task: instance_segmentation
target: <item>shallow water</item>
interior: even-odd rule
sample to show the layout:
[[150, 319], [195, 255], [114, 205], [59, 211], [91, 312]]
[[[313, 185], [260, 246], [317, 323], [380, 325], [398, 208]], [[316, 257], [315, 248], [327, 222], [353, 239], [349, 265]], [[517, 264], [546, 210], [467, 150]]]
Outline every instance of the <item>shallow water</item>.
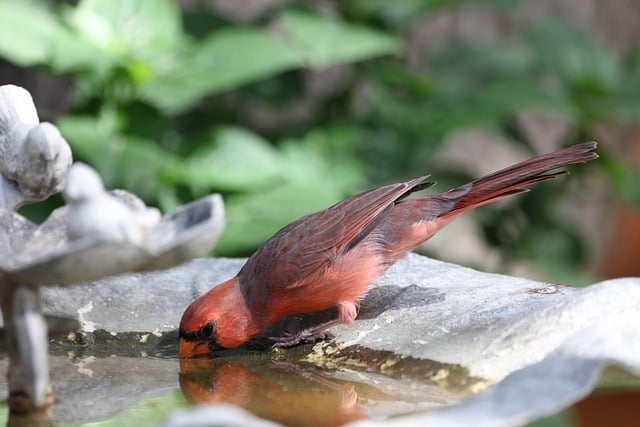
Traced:
[[51, 372], [56, 401], [51, 410], [51, 421], [56, 425], [87, 425], [97, 421], [104, 421], [99, 425], [154, 425], [174, 410], [194, 405], [223, 402], [243, 407], [257, 415], [287, 425], [338, 425], [364, 418], [385, 418], [395, 415], [428, 410], [453, 404], [485, 387], [488, 381], [471, 376], [465, 367], [409, 358], [401, 358], [389, 352], [378, 352], [356, 347], [341, 348], [330, 342], [301, 345], [291, 349], [262, 352], [236, 351], [223, 352], [210, 359], [177, 360], [177, 337], [173, 334], [158, 336], [151, 334], [112, 334], [99, 331], [93, 334], [60, 338], [51, 341]]

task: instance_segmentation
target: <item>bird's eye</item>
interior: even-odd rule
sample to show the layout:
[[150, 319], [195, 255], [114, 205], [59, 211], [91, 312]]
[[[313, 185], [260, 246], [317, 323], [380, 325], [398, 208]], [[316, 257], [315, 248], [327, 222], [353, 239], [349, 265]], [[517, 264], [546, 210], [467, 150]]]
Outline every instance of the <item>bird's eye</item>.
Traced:
[[212, 322], [208, 322], [202, 327], [200, 331], [200, 335], [207, 338], [211, 336], [214, 329], [214, 323]]

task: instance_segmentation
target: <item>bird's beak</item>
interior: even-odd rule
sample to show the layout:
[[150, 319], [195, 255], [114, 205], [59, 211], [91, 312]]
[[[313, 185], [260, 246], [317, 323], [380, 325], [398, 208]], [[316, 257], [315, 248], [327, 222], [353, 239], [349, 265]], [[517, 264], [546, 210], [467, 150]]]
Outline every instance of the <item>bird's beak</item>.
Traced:
[[179, 358], [191, 358], [208, 355], [210, 351], [209, 347], [207, 343], [202, 341], [189, 341], [181, 338], [179, 342]]

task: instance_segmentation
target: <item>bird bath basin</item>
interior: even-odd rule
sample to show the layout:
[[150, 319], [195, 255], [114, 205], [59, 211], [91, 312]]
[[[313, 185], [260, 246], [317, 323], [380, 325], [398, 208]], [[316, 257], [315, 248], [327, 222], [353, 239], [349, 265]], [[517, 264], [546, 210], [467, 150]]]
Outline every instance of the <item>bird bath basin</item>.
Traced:
[[640, 310], [640, 283], [637, 278], [608, 281], [581, 289], [480, 272], [412, 254], [387, 271], [362, 303], [359, 317], [354, 324], [331, 328], [335, 340], [268, 352], [222, 352], [212, 359], [177, 360], [177, 327], [184, 307], [212, 286], [234, 276], [245, 261], [241, 259], [198, 259], [166, 271], [137, 273], [70, 287], [47, 287], [42, 290], [42, 310], [47, 315], [76, 318], [79, 331], [50, 338], [52, 383], [57, 399], [50, 412], [55, 424], [81, 424], [106, 419], [114, 425], [182, 426], [219, 420], [220, 425], [256, 426], [275, 425], [237, 409], [245, 408], [280, 425], [294, 423], [307, 416], [309, 425], [332, 425], [362, 421], [373, 425], [519, 425], [566, 408], [592, 392], [606, 367], [613, 365], [627, 373], [640, 373]]

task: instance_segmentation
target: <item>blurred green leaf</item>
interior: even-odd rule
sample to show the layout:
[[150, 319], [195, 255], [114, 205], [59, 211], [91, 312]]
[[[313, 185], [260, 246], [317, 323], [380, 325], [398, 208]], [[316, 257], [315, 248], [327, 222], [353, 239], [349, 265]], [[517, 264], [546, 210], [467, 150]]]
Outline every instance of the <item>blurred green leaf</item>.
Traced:
[[473, 81], [479, 81], [504, 76], [526, 76], [531, 77], [531, 71], [534, 60], [531, 52], [521, 46], [505, 45], [497, 45], [497, 43], [485, 44], [475, 43], [477, 44], [464, 44], [450, 46], [435, 54], [430, 63], [430, 67], [436, 75], [448, 75]]
[[169, 112], [174, 113], [190, 107], [205, 95], [223, 91], [264, 78], [302, 64], [300, 56], [285, 43], [261, 31], [247, 28], [229, 28], [215, 32], [204, 40], [190, 51], [183, 55], [181, 61], [169, 64], [150, 80], [144, 83], [141, 89], [144, 98]]
[[[141, 97], [170, 113], [175, 113], [190, 108], [203, 97], [269, 77], [278, 73], [307, 64], [314, 66], [325, 66], [339, 62], [360, 60], [387, 53], [393, 53], [399, 51], [399, 41], [387, 34], [362, 27], [345, 24], [320, 16], [291, 12], [283, 15], [283, 24], [287, 33], [284, 40], [259, 29], [232, 27], [218, 30], [202, 40], [189, 46], [183, 44], [170, 55], [165, 55], [162, 61], [155, 61], [151, 70], [145, 70], [142, 63], [126, 69], [142, 71], [131, 75], [141, 75]], [[104, 46], [108, 46], [114, 55], [130, 51], [123, 48], [128, 40], [112, 40], [111, 36], [91, 36]]]
[[304, 182], [329, 188], [332, 192], [341, 194], [341, 197], [359, 190], [363, 183], [363, 169], [357, 158], [342, 156], [338, 153], [326, 152], [332, 148], [326, 146], [340, 143], [332, 140], [332, 131], [311, 131], [300, 140], [287, 140], [280, 144], [283, 158], [283, 170], [289, 180], [300, 182]]
[[9, 411], [9, 407], [5, 400], [4, 402], [0, 403], [0, 423], [3, 423], [4, 425], [8, 425]]
[[144, 139], [127, 136], [123, 138], [123, 148], [116, 172], [118, 185], [124, 188], [130, 189], [140, 197], [148, 202], [156, 201], [159, 185], [164, 183], [165, 170], [178, 160], [172, 153], [163, 149], [152, 141]]
[[620, 75], [620, 65], [613, 53], [586, 35], [565, 25], [554, 22], [547, 22], [526, 32], [524, 36], [524, 40], [536, 55], [539, 62], [548, 75], [559, 79], [571, 89], [580, 92], [602, 94], [611, 92], [616, 86]]
[[422, 10], [428, 8], [432, 3], [439, 2], [443, 0], [405, 0], [401, 1], [375, 0], [354, 0], [341, 5], [347, 7], [350, 13], [358, 18], [362, 18], [369, 19], [374, 16], [378, 16], [394, 26], [400, 26], [413, 18], [417, 17]]
[[519, 0], [407, 0], [399, 1], [377, 0], [352, 0], [348, 2], [339, 2], [340, 6], [348, 10], [350, 14], [357, 18], [370, 20], [374, 17], [399, 29], [404, 26], [410, 25], [413, 21], [422, 17], [427, 13], [449, 6], [455, 6], [459, 4], [470, 3], [477, 7], [480, 5], [505, 10], [517, 9]]
[[55, 34], [52, 39], [52, 47], [48, 64], [55, 73], [64, 73], [85, 72], [90, 71], [102, 75], [106, 74], [113, 65], [112, 59], [105, 55], [100, 54], [96, 54], [96, 48], [87, 40], [70, 29], [66, 27], [61, 27]]
[[352, 159], [338, 160], [323, 156], [318, 143], [319, 135], [310, 135], [302, 141], [288, 141], [282, 144], [282, 173], [285, 180], [281, 185], [272, 186], [269, 190], [225, 197], [225, 203], [228, 219], [224, 234], [215, 249], [217, 253], [234, 254], [246, 254], [264, 242], [280, 228], [302, 216], [325, 208], [341, 200], [361, 186], [363, 179], [362, 171]]
[[487, 82], [475, 91], [469, 91], [468, 103], [463, 103], [463, 109], [474, 111], [480, 119], [487, 119], [494, 123], [512, 116], [518, 111], [525, 108], [541, 108], [558, 110], [566, 110], [567, 106], [560, 98], [554, 96], [543, 88], [536, 85], [532, 85], [529, 79], [517, 77], [515, 78], [508, 78]]
[[147, 201], [154, 201], [164, 172], [169, 167], [176, 161], [174, 155], [148, 140], [122, 135], [118, 131], [114, 121], [107, 118], [96, 119], [88, 116], [66, 116], [58, 122], [59, 128], [71, 146], [76, 156], [89, 163], [96, 168], [108, 188], [120, 187], [128, 189]]
[[29, 1], [0, 0], [0, 55], [19, 66], [31, 66], [45, 62], [49, 56], [52, 49], [52, 41], [60, 29], [60, 25], [56, 16], [47, 9]]
[[633, 206], [640, 206], [640, 187], [638, 184], [640, 181], [640, 170], [634, 168], [606, 153], [602, 153], [599, 160], [599, 164], [608, 177], [610, 182], [616, 191], [617, 195], [625, 202]]
[[117, 124], [114, 116], [110, 115], [103, 115], [98, 118], [91, 116], [75, 116], [69, 115], [62, 118], [56, 123], [65, 138], [70, 144], [75, 156], [79, 156], [90, 163], [109, 179], [114, 174], [107, 171], [113, 169], [118, 160], [119, 153], [122, 149], [120, 142], [115, 137], [117, 133]]
[[82, 0], [67, 16], [67, 21], [77, 33], [81, 37], [89, 41], [97, 48], [99, 53], [116, 58], [128, 56], [142, 58], [150, 58], [172, 47], [181, 34], [181, 26], [179, 10], [174, 2], [167, 0], [156, 0], [151, 2], [146, 0]]
[[273, 188], [262, 192], [228, 196], [225, 200], [225, 205], [227, 221], [224, 233], [215, 249], [216, 253], [235, 255], [247, 254], [263, 243], [281, 227], [306, 214], [325, 208], [339, 200], [330, 187], [291, 182]]
[[173, 2], [166, 0], [160, 0], [152, 2], [141, 0], [115, 0], [106, 2], [98, 0], [83, 0], [74, 8], [65, 8], [62, 15], [67, 27], [56, 34], [51, 66], [57, 72], [85, 72], [80, 78], [79, 84], [84, 93], [75, 99], [83, 102], [98, 94], [107, 100], [123, 103], [136, 97], [136, 87], [152, 77], [160, 68], [168, 63], [176, 62], [176, 57], [185, 47], [187, 43], [181, 29], [180, 14]]
[[176, 183], [183, 183], [195, 188], [215, 189], [220, 191], [255, 191], [278, 181], [280, 170], [280, 164], [279, 153], [266, 141], [250, 131], [235, 127], [224, 127], [212, 131], [206, 143], [200, 145], [190, 156], [174, 166], [168, 174], [171, 180]]
[[443, 132], [458, 128], [470, 127], [499, 122], [524, 108], [543, 108], [566, 112], [570, 107], [564, 96], [555, 94], [543, 85], [535, 83], [532, 79], [534, 59], [529, 52], [521, 47], [499, 46], [493, 45], [466, 45], [449, 47], [435, 56], [432, 66], [434, 82], [437, 87], [430, 102], [434, 125], [441, 128]]
[[335, 63], [357, 61], [385, 54], [398, 54], [401, 50], [401, 44], [398, 39], [390, 35], [368, 27], [351, 24], [328, 18], [296, 11], [287, 11], [282, 15], [281, 20], [288, 41], [295, 46], [311, 67], [327, 67]]
[[620, 77], [617, 87], [617, 91], [614, 95], [601, 103], [600, 108], [601, 117], [629, 123], [636, 122], [640, 114], [640, 51], [636, 51], [631, 54], [629, 58], [625, 61], [623, 73]]

